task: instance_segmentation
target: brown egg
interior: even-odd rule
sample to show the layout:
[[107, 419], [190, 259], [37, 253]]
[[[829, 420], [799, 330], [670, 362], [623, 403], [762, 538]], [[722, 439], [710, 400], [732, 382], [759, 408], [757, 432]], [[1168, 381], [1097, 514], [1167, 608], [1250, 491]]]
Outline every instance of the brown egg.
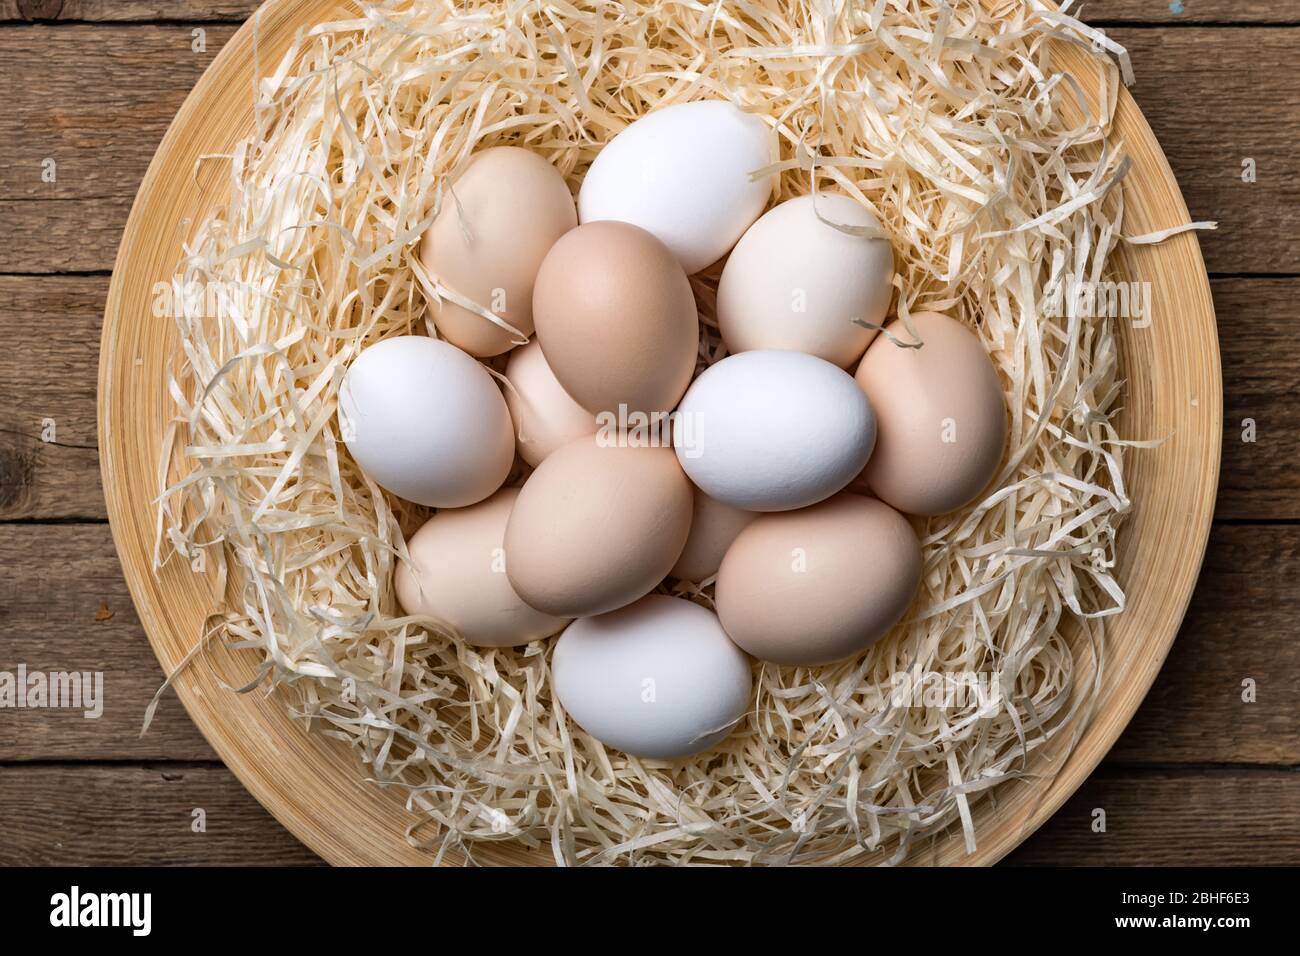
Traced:
[[550, 615], [578, 617], [600, 614], [627, 605], [654, 589], [672, 568], [686, 543], [691, 523], [692, 491], [671, 447], [607, 447], [594, 436], [582, 436], [549, 455], [525, 483], [510, 518], [505, 535], [509, 580], [526, 603]]
[[[423, 238], [420, 261], [433, 276], [450, 289], [496, 315], [527, 337], [533, 332], [532, 299], [534, 282], [540, 265], [554, 243], [577, 223], [574, 200], [560, 172], [539, 155], [517, 147], [495, 147], [476, 154], [450, 190], [445, 190], [439, 214]], [[472, 355], [481, 357], [499, 354], [520, 343], [511, 334], [480, 315], [449, 300], [430, 303], [430, 315], [443, 338]]]
[[716, 573], [728, 548], [740, 532], [757, 517], [757, 513], [739, 509], [710, 497], [696, 487], [690, 533], [685, 547], [671, 571], [672, 577], [697, 583]]
[[395, 587], [400, 604], [407, 614], [429, 616], [453, 627], [468, 644], [480, 646], [514, 646], [552, 635], [564, 627], [568, 619], [547, 615], [525, 604], [511, 587], [506, 570], [507, 563], [503, 543], [508, 519], [520, 490], [504, 488], [486, 500], [468, 507], [442, 510], [433, 515], [408, 541], [409, 562], [400, 562], [395, 573]]
[[598, 431], [595, 416], [579, 405], [561, 386], [548, 365], [537, 341], [533, 340], [527, 345], [512, 351], [504, 374], [511, 387], [504, 389], [505, 398], [515, 426], [519, 454], [529, 464], [535, 467], [551, 453], [575, 438]]
[[690, 283], [674, 255], [658, 239], [639, 227], [616, 221], [597, 221], [578, 226], [555, 244], [543, 263], [534, 288], [533, 315], [539, 340], [548, 363], [565, 390], [589, 411], [618, 413], [620, 403], [630, 412], [669, 411], [677, 404], [693, 376], [698, 348], [699, 322]]
[[[924, 345], [920, 348], [900, 348], [882, 334], [869, 347], [854, 376], [875, 409], [878, 433], [875, 449], [862, 475], [875, 495], [902, 512], [926, 516], [946, 513], [974, 501], [994, 476], [1001, 461], [1008, 429], [1006, 401], [995, 369], [980, 340], [969, 329], [947, 316], [931, 312], [913, 314], [910, 319]], [[906, 343], [913, 338], [901, 321], [895, 320], [885, 328]]]
[[738, 535], [723, 560], [716, 583], [716, 610], [726, 632], [739, 647], [761, 660], [788, 665], [820, 665], [850, 657], [883, 636], [902, 618], [919, 585], [922, 567], [921, 549], [907, 518], [877, 499], [844, 493], [805, 509], [761, 515]]

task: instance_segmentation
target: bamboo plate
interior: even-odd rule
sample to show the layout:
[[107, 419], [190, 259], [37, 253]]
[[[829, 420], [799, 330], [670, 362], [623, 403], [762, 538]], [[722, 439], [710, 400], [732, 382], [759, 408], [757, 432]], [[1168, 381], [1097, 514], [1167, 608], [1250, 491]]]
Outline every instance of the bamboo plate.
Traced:
[[[1121, 246], [1115, 260], [1120, 276], [1152, 283], [1152, 321], [1145, 329], [1121, 322], [1121, 367], [1129, 385], [1122, 427], [1126, 436], [1169, 438], [1160, 448], [1132, 453], [1125, 468], [1134, 509], [1122, 535], [1118, 573], [1131, 598], [1127, 611], [1110, 620], [1107, 663], [1095, 718], [1054, 778], [1010, 782], [999, 788], [996, 812], [987, 799], [976, 806], [978, 850], [967, 856], [959, 831], [949, 829], [912, 860], [940, 864], [987, 864], [997, 861], [1046, 820], [1084, 780], [1119, 736], [1151, 685], [1177, 633], [1197, 578], [1209, 531], [1219, 468], [1222, 400], [1217, 334], [1208, 281], [1196, 238], [1189, 232], [1158, 246]], [[170, 281], [189, 230], [219, 201], [226, 184], [224, 169], [198, 168], [199, 156], [224, 153], [252, 129], [253, 33], [251, 20], [228, 43], [185, 101], [147, 171], [125, 230], [108, 297], [100, 357], [98, 417], [102, 475], [114, 539], [139, 616], [164, 670], [170, 673], [194, 646], [215, 598], [212, 579], [174, 561], [158, 576], [151, 571], [157, 470], [162, 435], [171, 407], [164, 383], [178, 339], [171, 320], [151, 317], [155, 283]], [[412, 819], [398, 793], [366, 783], [363, 767], [343, 744], [307, 733], [278, 696], [236, 694], [225, 688], [251, 680], [256, 656], [214, 646], [209, 661], [188, 669], [174, 684], [192, 719], [242, 783], [282, 824], [329, 862], [337, 864], [428, 864], [431, 856], [407, 844], [404, 834]], [[1121, 91], [1114, 130], [1134, 162], [1125, 183], [1126, 233], [1140, 234], [1186, 223], [1188, 211], [1159, 144], [1127, 91]], [[257, 56], [262, 64], [277, 62], [298, 28], [326, 19], [338, 0], [271, 0], [261, 9]], [[497, 864], [545, 863], [550, 858], [502, 843], [476, 849], [477, 860]], [[1062, 46], [1057, 60], [1086, 86], [1092, 77], [1081, 52]]]

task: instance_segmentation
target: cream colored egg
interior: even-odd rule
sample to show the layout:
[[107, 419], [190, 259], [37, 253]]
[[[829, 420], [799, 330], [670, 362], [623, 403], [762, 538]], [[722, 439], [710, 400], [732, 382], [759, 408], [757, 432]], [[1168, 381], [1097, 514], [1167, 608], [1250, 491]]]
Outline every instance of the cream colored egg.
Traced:
[[545, 459], [524, 485], [507, 525], [505, 548], [510, 557], [508, 573], [515, 591], [531, 606], [551, 615], [575, 617], [599, 614], [627, 605], [654, 589], [670, 571], [684, 548], [691, 523], [692, 491], [671, 447], [605, 447], [596, 436], [585, 436], [565, 445]]
[[569, 619], [547, 615], [523, 603], [509, 582], [504, 541], [506, 526], [519, 490], [508, 488], [473, 506], [436, 512], [407, 542], [410, 561], [399, 562], [394, 579], [399, 602], [407, 614], [429, 616], [450, 626], [470, 645], [495, 647], [514, 646], [550, 636], [565, 626]]
[[905, 516], [875, 499], [845, 493], [803, 510], [762, 515], [745, 528], [729, 548], [718, 574], [715, 603], [722, 625], [736, 645], [759, 659], [779, 664], [812, 666], [834, 662], [852, 656], [883, 636], [904, 615], [919, 585], [923, 561], [919, 543]]
[[538, 342], [534, 340], [527, 345], [512, 351], [504, 374], [511, 387], [505, 389], [505, 396], [516, 430], [519, 455], [530, 465], [536, 466], [557, 448], [581, 436], [595, 433], [597, 429], [595, 416], [580, 406], [563, 388], [548, 365]]
[[716, 573], [727, 550], [738, 534], [758, 515], [754, 512], [742, 510], [712, 498], [696, 487], [694, 491], [694, 501], [690, 533], [684, 550], [671, 571], [671, 575], [679, 579], [698, 583]]
[[618, 415], [621, 405], [634, 414], [671, 411], [687, 388], [695, 368], [699, 335], [698, 314], [688, 278], [669, 249], [646, 230], [623, 222], [596, 221], [571, 230], [552, 248], [541, 268], [534, 291], [534, 318], [541, 347], [557, 379], [577, 402], [595, 414]]
[[[912, 314], [911, 321], [924, 346], [917, 348], [900, 348], [883, 335], [871, 345], [856, 372], [856, 381], [868, 396], [876, 414], [878, 434], [875, 449], [863, 474], [873, 493], [902, 512], [926, 516], [947, 513], [976, 499], [995, 475], [1003, 455], [1008, 428], [1006, 402], [996, 370], [977, 335], [955, 320], [933, 312]], [[910, 342], [912, 335], [897, 319], [886, 328], [901, 340]]]
[[[541, 263], [554, 243], [577, 223], [575, 201], [559, 171], [539, 155], [518, 147], [494, 147], [476, 154], [449, 191], [445, 191], [441, 208], [422, 243], [421, 262], [432, 276], [455, 293], [503, 320], [527, 338], [533, 331], [532, 302], [533, 285]], [[474, 311], [447, 299], [430, 304], [430, 314], [442, 338], [478, 357], [500, 354], [520, 343], [515, 336]]]
[[888, 240], [857, 235], [836, 227], [876, 231], [881, 227], [871, 211], [850, 197], [832, 192], [793, 198], [769, 210], [748, 229], [727, 260], [718, 288], [717, 309], [719, 331], [732, 353], [763, 349], [779, 349], [807, 352], [844, 368], [861, 357], [888, 311], [892, 293], [893, 259]]

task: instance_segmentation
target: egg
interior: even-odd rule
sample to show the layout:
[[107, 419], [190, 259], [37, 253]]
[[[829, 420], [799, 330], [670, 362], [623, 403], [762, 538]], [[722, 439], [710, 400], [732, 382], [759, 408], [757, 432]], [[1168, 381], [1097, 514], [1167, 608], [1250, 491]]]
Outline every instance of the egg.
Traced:
[[511, 588], [506, 571], [505, 529], [519, 489], [504, 488], [482, 502], [463, 508], [444, 509], [436, 513], [406, 542], [410, 561], [400, 561], [394, 576], [398, 601], [407, 614], [431, 617], [451, 626], [466, 643], [477, 646], [502, 647], [519, 645], [550, 636], [565, 626], [569, 619], [547, 615], [526, 605]]
[[687, 581], [700, 582], [716, 573], [726, 551], [739, 532], [758, 516], [755, 512], [741, 510], [711, 498], [699, 489], [695, 489], [690, 531], [685, 548], [670, 572], [671, 576]]
[[725, 255], [764, 208], [771, 194], [774, 177], [752, 179], [750, 174], [778, 159], [777, 142], [772, 130], [762, 119], [722, 100], [700, 100], [656, 109], [628, 125], [601, 150], [583, 179], [578, 198], [579, 221], [585, 223], [608, 219], [629, 222], [650, 231], [670, 248], [688, 274], [698, 272]]
[[888, 240], [849, 234], [822, 220], [861, 229], [880, 230], [880, 224], [869, 209], [849, 197], [829, 192], [792, 198], [768, 211], [746, 231], [725, 263], [717, 293], [718, 328], [730, 353], [761, 349], [784, 349], [806, 352], [845, 368], [860, 358], [877, 331], [858, 323], [879, 326], [884, 320], [892, 295], [893, 257]]
[[505, 371], [505, 376], [511, 387], [505, 390], [505, 398], [515, 425], [519, 454], [529, 465], [536, 466], [557, 448], [581, 436], [595, 433], [597, 429], [596, 417], [580, 406], [562, 387], [547, 363], [538, 342], [534, 340], [527, 345], [511, 352]]
[[670, 448], [604, 444], [595, 436], [586, 436], [569, 443], [547, 457], [526, 481], [507, 524], [505, 541], [510, 582], [527, 604], [550, 615], [576, 617], [603, 613], [631, 603], [655, 588], [674, 566], [689, 535], [692, 507], [692, 491]]
[[[558, 238], [577, 224], [576, 208], [570, 191], [559, 171], [539, 155], [518, 147], [494, 147], [475, 154], [463, 173], [444, 194], [439, 213], [423, 238], [420, 261], [430, 274], [455, 293], [499, 317], [526, 338], [533, 332], [532, 289], [541, 261]], [[474, 356], [500, 355], [520, 342], [519, 338], [475, 312], [448, 299], [430, 303], [430, 314], [441, 336]]]
[[761, 516], [739, 533], [724, 558], [717, 577], [715, 604], [723, 627], [734, 642], [751, 655], [776, 664], [812, 666], [834, 662], [852, 656], [883, 636], [902, 618], [920, 583], [922, 559], [919, 543], [906, 518], [879, 500], [845, 493], [807, 509]]
[[[920, 348], [900, 348], [883, 335], [871, 345], [857, 370], [856, 379], [876, 410], [879, 431], [877, 446], [863, 475], [873, 494], [904, 512], [928, 516], [943, 514], [967, 504], [978, 497], [996, 473], [1003, 454], [1008, 429], [1006, 401], [995, 368], [976, 335], [956, 320], [936, 312], [914, 313], [910, 319], [924, 345]], [[904, 343], [914, 340], [902, 322], [896, 320], [886, 328]]]
[[789, 510], [815, 504], [842, 489], [859, 473], [871, 455], [876, 433], [875, 416], [862, 391], [844, 370], [815, 356], [793, 351], [759, 350], [728, 356], [705, 370], [694, 382], [675, 413], [674, 441], [680, 463], [693, 483], [711, 497], [739, 509], [764, 512]]
[[350, 365], [340, 386], [338, 412], [343, 439], [356, 464], [377, 484], [403, 499], [427, 506], [446, 508], [464, 507], [488, 497], [504, 483], [514, 461], [514, 434], [509, 413], [498, 386], [480, 363], [450, 344], [423, 336], [398, 336], [381, 341], [364, 350]]
[[556, 641], [552, 662], [552, 685], [558, 701], [581, 728], [606, 745], [639, 757], [670, 760], [705, 751], [727, 737], [746, 712], [753, 687], [749, 660], [726, 636], [715, 614], [685, 599], [651, 594], [626, 608], [573, 622]]
[[630, 411], [648, 414], [672, 410], [684, 392], [695, 369], [699, 335], [698, 313], [688, 278], [667, 248], [644, 229], [626, 223], [605, 221], [578, 226], [555, 244], [543, 263], [534, 290], [534, 319], [542, 351], [561, 386], [583, 407], [596, 414], [618, 414], [621, 404]]

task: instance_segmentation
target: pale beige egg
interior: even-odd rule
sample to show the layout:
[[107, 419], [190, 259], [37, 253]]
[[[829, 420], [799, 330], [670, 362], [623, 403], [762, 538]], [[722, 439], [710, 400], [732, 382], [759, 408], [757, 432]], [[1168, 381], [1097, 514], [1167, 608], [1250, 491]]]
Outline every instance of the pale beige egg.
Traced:
[[740, 532], [757, 517], [757, 513], [740, 509], [712, 498], [696, 487], [695, 491], [690, 533], [684, 550], [671, 570], [671, 575], [679, 579], [698, 583], [716, 573], [728, 548]]
[[571, 230], [554, 245], [541, 267], [534, 290], [533, 315], [541, 347], [558, 381], [578, 403], [592, 412], [618, 414], [621, 405], [631, 412], [648, 414], [673, 410], [690, 382], [695, 368], [699, 333], [698, 313], [688, 278], [673, 253], [649, 232], [624, 222], [595, 221]]
[[556, 449], [580, 436], [596, 433], [597, 427], [595, 416], [579, 405], [563, 388], [548, 365], [538, 342], [534, 339], [527, 345], [512, 351], [505, 370], [505, 376], [510, 386], [503, 391], [515, 426], [519, 454], [529, 465], [536, 466]]
[[[876, 414], [878, 441], [862, 475], [875, 495], [903, 512], [929, 516], [949, 512], [975, 500], [995, 475], [1003, 455], [1008, 429], [1006, 402], [996, 370], [978, 337], [955, 319], [929, 311], [909, 317], [924, 346], [903, 349], [882, 335], [872, 342], [854, 376], [867, 395]], [[896, 320], [885, 328], [905, 343], [913, 340], [903, 322]]]
[[473, 506], [437, 511], [407, 542], [410, 560], [399, 562], [395, 575], [395, 586], [399, 602], [407, 614], [429, 616], [450, 626], [470, 645], [499, 647], [520, 645], [555, 634], [569, 622], [566, 618], [549, 615], [524, 604], [509, 582], [504, 544], [506, 525], [520, 490], [508, 488]]
[[674, 566], [689, 536], [693, 491], [671, 448], [604, 446], [596, 436], [583, 436], [549, 455], [527, 480], [514, 507], [506, 530], [505, 547], [510, 557], [508, 572], [515, 591], [530, 605], [551, 615], [577, 617], [604, 613], [631, 603], [655, 588]]
[[[474, 155], [466, 169], [445, 194], [437, 217], [423, 238], [420, 261], [432, 276], [455, 293], [495, 315], [527, 337], [533, 332], [532, 295], [538, 268], [554, 243], [577, 223], [575, 201], [559, 171], [539, 155], [518, 147], [494, 147]], [[430, 315], [442, 338], [478, 357], [498, 355], [520, 343], [513, 335], [483, 316], [448, 299], [430, 303]]]
[[761, 515], [740, 532], [724, 557], [716, 582], [716, 610], [726, 632], [739, 647], [760, 660], [786, 665], [821, 665], [850, 657], [885, 635], [903, 617], [919, 586], [923, 555], [907, 518], [877, 499], [843, 493], [805, 509]]

